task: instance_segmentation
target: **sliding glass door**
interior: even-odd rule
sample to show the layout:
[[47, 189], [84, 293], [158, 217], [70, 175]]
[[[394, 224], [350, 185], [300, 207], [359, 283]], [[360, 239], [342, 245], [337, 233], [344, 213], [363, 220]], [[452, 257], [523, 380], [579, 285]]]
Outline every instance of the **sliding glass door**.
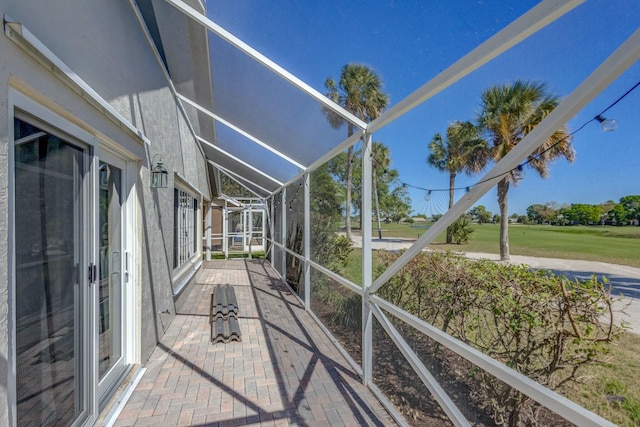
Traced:
[[127, 187], [127, 162], [100, 147], [91, 146], [78, 139], [25, 114], [17, 112], [14, 122], [14, 268], [13, 293], [15, 301], [15, 373], [16, 395], [15, 418], [19, 426], [67, 426], [91, 423], [117, 388], [127, 371], [125, 337], [125, 299], [127, 239], [125, 209], [132, 184]]
[[87, 200], [90, 168], [88, 148], [80, 143], [67, 141], [23, 120], [14, 119], [15, 152], [15, 336], [17, 421], [19, 425], [68, 425], [80, 423], [88, 417], [89, 399], [88, 368], [87, 364], [89, 296], [88, 287], [90, 268], [88, 245], [91, 239]]

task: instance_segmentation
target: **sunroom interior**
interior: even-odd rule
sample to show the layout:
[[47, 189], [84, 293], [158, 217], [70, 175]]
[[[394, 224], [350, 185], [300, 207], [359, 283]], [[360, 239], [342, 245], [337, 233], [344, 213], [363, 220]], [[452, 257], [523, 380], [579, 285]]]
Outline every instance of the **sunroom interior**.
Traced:
[[[372, 234], [372, 142], [379, 131], [411, 123], [413, 110], [420, 108], [428, 112], [456, 84], [556, 22], [563, 20], [581, 5], [581, 1], [543, 1], [482, 43], [369, 123], [358, 118], [181, 0], [165, 0], [177, 14], [206, 30], [211, 80], [211, 95], [176, 88], [176, 98], [188, 115], [198, 121], [200, 133], [194, 133], [207, 157], [218, 197], [217, 210], [223, 219], [213, 231], [209, 214], [203, 244], [209, 259], [213, 247], [228, 256], [236, 251], [254, 256], [258, 251], [292, 287], [312, 316], [316, 307], [316, 283], [327, 283], [345, 295], [356, 296], [362, 316], [354, 322], [355, 334], [360, 341], [358, 354], [342, 350], [365, 384], [372, 390], [392, 413], [396, 413], [390, 400], [376, 387], [373, 366], [374, 330], [384, 331], [422, 382], [455, 425], [467, 425], [468, 421], [444, 385], [440, 384], [395, 325], [403, 324], [514, 388], [576, 425], [609, 425], [607, 421], [387, 301], [376, 294], [382, 287], [456, 219], [496, 185], [500, 178], [516, 168], [554, 131], [582, 112], [595, 99], [638, 61], [640, 54], [640, 31], [636, 31], [619, 45], [611, 46], [610, 55], [600, 61], [589, 75], [575, 78], [574, 90], [516, 147], [471, 186], [467, 193], [385, 271], [374, 273]], [[357, 283], [342, 276], [314, 254], [315, 237], [312, 231], [312, 212], [319, 209], [324, 201], [314, 190], [314, 172], [350, 147], [362, 149], [360, 220], [362, 240], [361, 282]], [[327, 116], [338, 117], [339, 126], [332, 126]], [[597, 109], [587, 119], [601, 112]], [[223, 188], [222, 182], [233, 183]]]

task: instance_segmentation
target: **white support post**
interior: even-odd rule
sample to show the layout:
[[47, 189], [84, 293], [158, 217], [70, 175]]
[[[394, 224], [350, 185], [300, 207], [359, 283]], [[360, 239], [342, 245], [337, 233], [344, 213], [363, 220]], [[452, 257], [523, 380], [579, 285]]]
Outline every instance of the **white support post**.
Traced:
[[223, 209], [223, 244], [223, 248], [225, 259], [225, 260], [228, 259], [229, 252], [228, 243], [228, 215], [227, 202], [225, 199]]
[[362, 241], [362, 284], [363, 288], [362, 305], [362, 361], [363, 383], [368, 386], [372, 380], [372, 366], [373, 362], [372, 349], [372, 325], [373, 319], [370, 306], [369, 297], [369, 291], [372, 281], [372, 219], [371, 215], [372, 201], [372, 141], [371, 134], [365, 133], [363, 138], [362, 161], [362, 199], [360, 213]]
[[310, 298], [311, 288], [310, 284], [311, 280], [310, 268], [311, 246], [311, 220], [310, 197], [310, 174], [304, 174], [304, 260], [305, 258], [304, 267], [304, 300], [305, 308], [308, 312], [310, 309]]
[[209, 200], [207, 203], [207, 208], [205, 220], [206, 226], [205, 234], [206, 242], [206, 260], [211, 260], [212, 236], [212, 204]]
[[248, 226], [248, 256], [251, 261], [252, 257], [252, 251], [253, 229], [253, 208], [251, 207], [248, 212], [248, 220], [247, 218]]
[[[287, 220], [287, 190], [285, 186], [282, 191], [282, 203], [281, 210], [282, 208], [281, 223], [281, 241], [282, 247], [286, 249], [286, 238], [287, 226], [286, 228]], [[281, 269], [280, 273], [286, 282], [286, 252], [283, 248], [281, 258]]]
[[275, 210], [274, 205], [276, 196], [272, 195], [270, 198], [271, 202], [269, 208], [269, 218], [268, 223], [270, 232], [271, 244], [271, 249], [269, 254], [270, 260], [271, 265], [274, 266], [275, 238], [275, 231], [274, 216]]

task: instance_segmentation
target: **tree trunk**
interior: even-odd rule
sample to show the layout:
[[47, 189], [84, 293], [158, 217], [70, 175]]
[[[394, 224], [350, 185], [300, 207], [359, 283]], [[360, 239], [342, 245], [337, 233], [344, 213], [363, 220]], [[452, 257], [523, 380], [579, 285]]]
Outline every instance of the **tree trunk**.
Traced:
[[[352, 240], [351, 221], [351, 187], [353, 175], [353, 163], [354, 151], [353, 146], [349, 146], [347, 154], [347, 165], [346, 188], [345, 215], [345, 221], [346, 235], [347, 239]], [[353, 125], [349, 124], [348, 131], [348, 138], [353, 134]]]
[[[450, 173], [449, 199], [449, 207], [448, 205], [449, 210], [453, 207], [454, 201], [454, 193], [456, 173]], [[451, 244], [453, 240], [451, 226], [449, 226], [448, 228], [447, 226], [446, 237], [446, 242], [447, 244]]]
[[507, 262], [510, 258], [509, 251], [508, 226], [508, 198], [509, 182], [506, 177], [497, 184], [498, 196], [498, 201], [500, 212], [501, 221], [500, 222], [500, 259]]
[[379, 200], [377, 186], [377, 182], [375, 170], [374, 168], [373, 177], [373, 182], [372, 180], [373, 187], [373, 191], [375, 199], [376, 213], [378, 236], [379, 240], [382, 240], [381, 225], [380, 217]]

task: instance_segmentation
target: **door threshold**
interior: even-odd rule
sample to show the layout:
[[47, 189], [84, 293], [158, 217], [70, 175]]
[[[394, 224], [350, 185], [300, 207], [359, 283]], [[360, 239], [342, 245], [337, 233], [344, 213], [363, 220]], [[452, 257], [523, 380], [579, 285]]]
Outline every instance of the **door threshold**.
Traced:
[[114, 394], [110, 402], [106, 405], [105, 409], [94, 425], [95, 426], [110, 427], [114, 425], [119, 415], [128, 401], [140, 380], [146, 371], [146, 369], [140, 365], [134, 365], [125, 379], [119, 388]]

